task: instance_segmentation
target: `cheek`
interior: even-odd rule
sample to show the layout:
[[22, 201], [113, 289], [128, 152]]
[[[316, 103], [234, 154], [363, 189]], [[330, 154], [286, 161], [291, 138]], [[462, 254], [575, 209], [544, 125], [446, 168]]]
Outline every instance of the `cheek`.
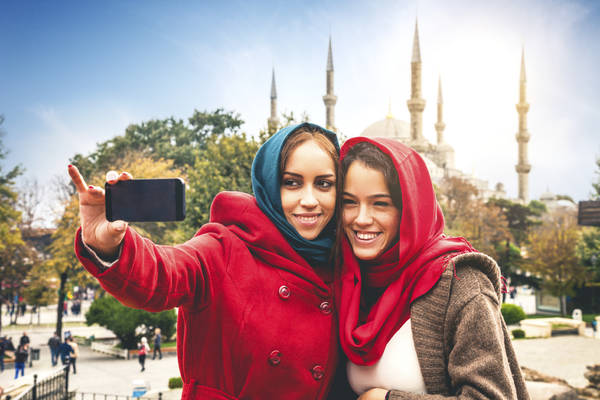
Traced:
[[282, 209], [284, 213], [289, 212], [290, 210], [293, 206], [293, 195], [287, 190], [283, 189], [280, 191], [281, 197], [281, 201]]
[[396, 212], [392, 215], [387, 215], [385, 219], [384, 226], [387, 235], [394, 237], [399, 233], [399, 217]]
[[342, 209], [342, 224], [344, 229], [347, 229], [351, 224], [355, 217], [354, 214], [356, 213], [352, 210], [346, 209]]

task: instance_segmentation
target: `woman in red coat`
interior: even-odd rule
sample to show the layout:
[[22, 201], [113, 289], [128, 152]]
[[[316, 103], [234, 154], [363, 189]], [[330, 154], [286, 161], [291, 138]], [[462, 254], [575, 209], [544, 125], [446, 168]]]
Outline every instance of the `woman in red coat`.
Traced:
[[[224, 192], [217, 195], [212, 203], [209, 223], [203, 226], [192, 239], [180, 245], [162, 247], [140, 236], [123, 221], [109, 222], [105, 219], [104, 192], [100, 187], [88, 187], [75, 167], [69, 165], [69, 173], [79, 193], [82, 225], [76, 236], [75, 250], [80, 261], [105, 289], [125, 305], [150, 311], [158, 311], [179, 307], [177, 333], [177, 349], [180, 372], [184, 383], [183, 399], [321, 399], [327, 396], [337, 361], [337, 334], [332, 304], [332, 270], [329, 258], [334, 236], [338, 146], [335, 134], [312, 124], [305, 123], [280, 130], [258, 150], [252, 168], [253, 196], [244, 193]], [[108, 182], [132, 179], [126, 172]]]

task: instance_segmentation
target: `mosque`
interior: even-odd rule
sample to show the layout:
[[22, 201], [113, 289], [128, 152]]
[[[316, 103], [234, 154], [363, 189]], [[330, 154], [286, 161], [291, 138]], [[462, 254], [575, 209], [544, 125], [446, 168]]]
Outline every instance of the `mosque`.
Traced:
[[[418, 29], [418, 21], [415, 25], [411, 63], [411, 95], [407, 102], [407, 106], [410, 113], [410, 122], [395, 119], [390, 112], [384, 119], [374, 122], [362, 131], [361, 136], [370, 137], [383, 137], [395, 139], [415, 149], [425, 161], [434, 183], [439, 184], [445, 177], [458, 177], [467, 181], [476, 187], [483, 198], [507, 198], [503, 183], [497, 183], [493, 189], [489, 187], [488, 182], [458, 170], [455, 166], [455, 152], [452, 146], [444, 140], [443, 104], [441, 78], [438, 82], [437, 121], [434, 126], [437, 134], [437, 143], [432, 143], [423, 136], [422, 116], [426, 103], [422, 96], [421, 84], [422, 70]], [[527, 113], [530, 107], [526, 100], [526, 80], [524, 54], [523, 49], [521, 61], [519, 102], [516, 106], [519, 123], [519, 129], [516, 135], [518, 146], [518, 162], [515, 167], [518, 175], [518, 198], [514, 200], [525, 204], [529, 203], [528, 176], [531, 166], [528, 161], [527, 145], [530, 137], [527, 127]], [[326, 111], [326, 128], [337, 132], [335, 124], [335, 105], [338, 97], [334, 94], [334, 72], [331, 39], [330, 37], [326, 71], [326, 93], [323, 97]], [[269, 132], [275, 132], [279, 126], [279, 120], [277, 116], [277, 97], [274, 72], [273, 70], [271, 89], [271, 114], [267, 121]]]

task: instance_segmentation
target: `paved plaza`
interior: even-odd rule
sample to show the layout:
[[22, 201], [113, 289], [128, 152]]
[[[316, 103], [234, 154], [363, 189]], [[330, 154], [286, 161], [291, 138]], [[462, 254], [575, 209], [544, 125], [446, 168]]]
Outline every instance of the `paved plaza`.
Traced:
[[[132, 380], [143, 379], [151, 384], [151, 390], [167, 390], [168, 378], [179, 376], [177, 360], [174, 354], [164, 356], [162, 360], [147, 360], [145, 372], [141, 373], [137, 359], [128, 360], [118, 359], [94, 352], [87, 346], [80, 346], [80, 356], [77, 362], [77, 375], [70, 375], [70, 388], [75, 388], [80, 392], [132, 395]], [[583, 375], [586, 370], [586, 365], [600, 364], [600, 339], [570, 335], [541, 339], [531, 339], [517, 340], [513, 342], [520, 364], [545, 374], [565, 379], [569, 384], [579, 387], [585, 386], [587, 382]], [[25, 379], [30, 379], [34, 373], [44, 374], [52, 370], [50, 359], [50, 352], [46, 344], [53, 331], [52, 327], [9, 326], [4, 325], [2, 335], [12, 336], [15, 344], [25, 329], [29, 334], [33, 347], [41, 349], [40, 360], [33, 362], [33, 367], [25, 370]], [[75, 335], [88, 337], [92, 335], [99, 337], [111, 336], [112, 333], [101, 327], [88, 327], [80, 323], [79, 326], [70, 326], [66, 327]], [[14, 371], [12, 366], [0, 374], [0, 386], [7, 387], [14, 383]], [[72, 318], [70, 325], [76, 323]], [[29, 322], [29, 318], [21, 320]], [[78, 317], [82, 321], [84, 317]]]
[[[177, 361], [176, 354], [165, 354], [161, 360], [152, 360], [151, 354], [146, 362], [146, 370], [142, 373], [137, 359], [125, 360], [112, 357], [92, 351], [89, 346], [79, 345], [80, 353], [77, 363], [77, 374], [70, 374], [70, 389], [76, 388], [79, 392], [131, 395], [133, 387], [132, 380], [142, 379], [150, 383], [151, 390], [167, 390], [168, 378], [180, 376]], [[25, 377], [18, 379], [31, 380], [34, 374], [44, 375], [49, 373], [53, 370], [50, 353], [47, 342], [54, 331], [53, 327], [41, 327], [25, 325], [8, 326], [8, 318], [3, 315], [3, 327], [2, 334], [12, 338], [16, 346], [23, 331], [27, 331], [33, 348], [40, 348], [40, 361], [34, 361], [31, 369], [28, 363], [25, 369]], [[93, 335], [97, 338], [108, 337], [114, 337], [113, 333], [99, 326], [88, 327], [83, 324], [84, 319], [83, 314], [77, 317], [68, 315], [65, 320], [68, 324], [63, 330], [70, 330], [74, 336], [89, 337]], [[11, 364], [0, 376], [0, 386], [7, 387], [15, 383], [14, 376], [14, 370]], [[56, 321], [55, 306], [54, 309], [44, 310], [42, 314], [42, 324]], [[30, 317], [20, 317], [19, 322], [30, 322]]]

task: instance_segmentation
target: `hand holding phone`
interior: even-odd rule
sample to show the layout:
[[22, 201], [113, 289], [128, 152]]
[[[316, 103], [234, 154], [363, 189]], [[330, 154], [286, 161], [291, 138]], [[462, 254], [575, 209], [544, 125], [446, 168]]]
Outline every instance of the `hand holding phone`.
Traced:
[[[82, 231], [82, 239], [89, 246], [95, 250], [100, 257], [109, 259], [114, 257], [118, 252], [119, 246], [124, 236], [128, 224], [123, 221], [119, 221], [109, 222], [105, 216], [105, 195], [104, 190], [100, 187], [87, 185], [83, 177], [75, 166], [69, 164], [68, 172], [79, 196], [79, 209]], [[125, 172], [120, 175], [115, 173], [114, 179], [109, 179], [109, 182], [113, 182], [132, 179], [131, 175]]]

